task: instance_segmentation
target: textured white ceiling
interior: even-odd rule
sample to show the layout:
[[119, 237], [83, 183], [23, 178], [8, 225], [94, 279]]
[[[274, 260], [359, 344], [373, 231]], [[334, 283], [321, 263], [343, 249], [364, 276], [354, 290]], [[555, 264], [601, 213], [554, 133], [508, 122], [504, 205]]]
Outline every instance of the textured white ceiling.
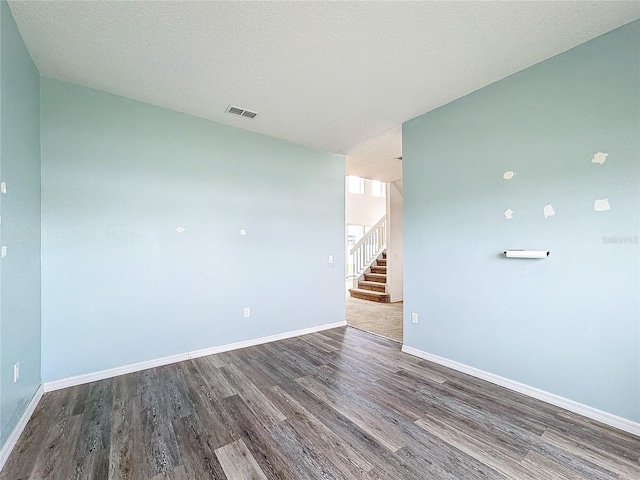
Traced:
[[346, 174], [388, 182], [392, 182], [402, 178], [402, 162], [398, 159], [402, 154], [402, 127], [399, 126], [377, 136], [344, 150], [346, 157]]
[[[357, 152], [352, 157], [379, 157], [380, 140], [364, 141], [381, 135], [383, 144], [395, 143], [390, 159], [400, 155], [399, 124], [640, 17], [640, 2], [345, 2], [43, 1], [29, 2], [10, 0], [9, 5], [40, 74], [332, 152]], [[229, 103], [261, 113], [254, 121], [224, 113]], [[384, 132], [396, 131], [395, 140]]]

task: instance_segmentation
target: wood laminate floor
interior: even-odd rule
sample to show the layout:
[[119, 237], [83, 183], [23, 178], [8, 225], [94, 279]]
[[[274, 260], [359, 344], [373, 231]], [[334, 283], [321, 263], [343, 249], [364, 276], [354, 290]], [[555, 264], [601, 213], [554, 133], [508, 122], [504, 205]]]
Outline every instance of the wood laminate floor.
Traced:
[[569, 412], [400, 352], [399, 344], [350, 328], [342, 328], [201, 358], [48, 393], [42, 399], [0, 475], [0, 479], [210, 479], [356, 479], [595, 479], [640, 478], [640, 439]]

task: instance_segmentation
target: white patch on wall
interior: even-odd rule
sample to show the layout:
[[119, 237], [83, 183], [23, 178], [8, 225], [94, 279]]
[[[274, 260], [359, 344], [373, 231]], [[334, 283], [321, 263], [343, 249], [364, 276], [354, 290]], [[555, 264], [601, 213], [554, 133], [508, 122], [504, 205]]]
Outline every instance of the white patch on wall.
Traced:
[[5, 183], [4, 181], [0, 183], [0, 192], [4, 194], [8, 193], [7, 192], [7, 190], [6, 181]]
[[509, 180], [513, 178], [516, 174], [515, 172], [511, 171], [506, 171], [503, 175], [503, 177], [505, 180]]
[[5, 258], [7, 254], [7, 246], [2, 245], [0, 251], [0, 257]]
[[594, 202], [594, 210], [598, 212], [601, 211], [605, 211], [610, 210], [610, 206], [607, 198], [603, 199], [596, 199]]
[[547, 218], [551, 216], [554, 216], [555, 214], [556, 213], [552, 204], [547, 204], [549, 205], [545, 205], [543, 211], [545, 218]]
[[242, 236], [246, 236], [247, 234], [247, 233], [246, 229], [242, 228], [241, 230], [240, 228], [240, 235]]
[[504, 213], [505, 218], [508, 220], [513, 218], [513, 213], [514, 213], [512, 209], [507, 209]]
[[184, 227], [180, 226], [179, 226], [176, 228], [176, 232], [179, 234], [181, 234], [185, 232], [187, 230]]
[[592, 163], [600, 164], [604, 164], [608, 155], [607, 153], [599, 152], [595, 153], [592, 158]]

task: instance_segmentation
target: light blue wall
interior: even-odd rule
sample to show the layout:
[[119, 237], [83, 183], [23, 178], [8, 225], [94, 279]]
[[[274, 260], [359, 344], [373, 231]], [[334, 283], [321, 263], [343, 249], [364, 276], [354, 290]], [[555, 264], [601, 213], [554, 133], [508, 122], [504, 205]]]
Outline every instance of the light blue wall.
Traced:
[[[524, 383], [634, 421], [640, 421], [640, 274], [639, 270], [640, 168], [640, 22], [635, 22], [403, 124], [403, 154], [405, 249], [405, 344], [412, 347]], [[543, 249], [552, 251], [547, 260], [506, 259], [499, 253], [508, 248]], [[594, 212], [594, 199], [608, 198], [612, 210]], [[603, 165], [590, 162], [596, 151], [610, 154]], [[553, 204], [557, 215], [544, 219], [544, 205]], [[420, 324], [410, 324], [410, 312], [419, 312]], [[605, 243], [604, 237], [616, 237], [629, 243]], [[512, 181], [502, 179], [504, 171], [517, 172]], [[509, 208], [516, 212], [510, 221], [502, 213]]]
[[[341, 321], [345, 319], [344, 284], [344, 157], [323, 152], [58, 81], [41, 78], [42, 107], [43, 375], [45, 382], [185, 352]], [[251, 318], [243, 318], [244, 306], [251, 307]], [[334, 254], [335, 266], [328, 266], [328, 254]], [[183, 234], [175, 232], [180, 225], [186, 229]]]
[[[7, 246], [7, 256], [1, 259], [0, 304], [0, 445], [4, 445], [41, 382], [40, 289], [40, 172], [39, 75], [26, 49], [6, 1], [1, 1], [0, 6], [0, 122], [0, 176], [7, 185], [7, 194], [0, 194], [1, 244]], [[13, 364], [20, 361], [20, 377], [17, 383], [13, 383]]]

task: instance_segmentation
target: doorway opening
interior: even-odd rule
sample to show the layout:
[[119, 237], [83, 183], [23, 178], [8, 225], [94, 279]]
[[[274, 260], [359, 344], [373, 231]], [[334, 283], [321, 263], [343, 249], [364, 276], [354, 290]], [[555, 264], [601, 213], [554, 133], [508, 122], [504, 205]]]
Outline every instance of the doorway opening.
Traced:
[[399, 186], [393, 182], [386, 182], [354, 176], [347, 176], [345, 183], [346, 197], [346, 260], [345, 271], [346, 319], [348, 325], [399, 342], [403, 341], [402, 264], [402, 201], [401, 180]]

